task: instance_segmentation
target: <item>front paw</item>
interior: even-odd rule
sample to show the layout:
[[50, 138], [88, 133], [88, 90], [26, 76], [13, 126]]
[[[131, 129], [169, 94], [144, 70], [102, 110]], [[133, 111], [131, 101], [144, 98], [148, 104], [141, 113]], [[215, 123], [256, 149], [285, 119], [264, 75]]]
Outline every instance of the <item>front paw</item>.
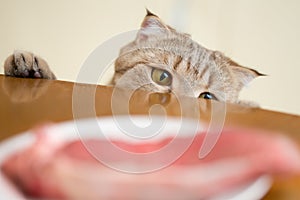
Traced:
[[10, 76], [28, 78], [37, 78], [52, 79], [56, 79], [55, 75], [52, 73], [46, 61], [30, 52], [17, 50], [11, 55], [7, 58], [4, 64], [4, 69], [5, 75]]

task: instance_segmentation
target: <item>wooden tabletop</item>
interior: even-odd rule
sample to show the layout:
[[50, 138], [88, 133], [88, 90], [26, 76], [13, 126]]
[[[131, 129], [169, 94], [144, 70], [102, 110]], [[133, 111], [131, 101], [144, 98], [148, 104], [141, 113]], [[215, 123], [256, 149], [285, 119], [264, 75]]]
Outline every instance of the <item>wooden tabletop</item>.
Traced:
[[[224, 113], [224, 127], [230, 127], [235, 126], [267, 130], [288, 135], [300, 145], [300, 116], [287, 114], [255, 108], [249, 108], [240, 106], [187, 98], [181, 98], [168, 94], [152, 94], [142, 91], [135, 91], [134, 93], [124, 90], [118, 90], [112, 87], [91, 85], [87, 84], [77, 84], [70, 82], [48, 80], [13, 78], [0, 75], [0, 140], [10, 137], [33, 127], [38, 124], [48, 122], [57, 122], [88, 117], [99, 116], [108, 116], [114, 114], [166, 114], [172, 116], [184, 116], [198, 118], [204, 121], [208, 122], [215, 117], [214, 111], [222, 110], [221, 116]], [[300, 177], [281, 178], [275, 178], [273, 186], [264, 199], [267, 200], [300, 199]]]

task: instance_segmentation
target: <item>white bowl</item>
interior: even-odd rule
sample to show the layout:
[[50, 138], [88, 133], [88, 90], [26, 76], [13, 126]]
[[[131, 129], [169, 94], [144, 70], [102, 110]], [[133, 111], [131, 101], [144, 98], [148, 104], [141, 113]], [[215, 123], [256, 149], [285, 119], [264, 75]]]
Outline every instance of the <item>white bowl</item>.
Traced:
[[[78, 139], [95, 138], [116, 138], [119, 140], [124, 140], [133, 142], [137, 142], [142, 139], [153, 140], [159, 140], [176, 134], [179, 136], [189, 134], [191, 136], [197, 132], [201, 131], [202, 127], [197, 120], [182, 118], [167, 118], [156, 116], [150, 118], [147, 116], [137, 116], [129, 118], [128, 116], [110, 117], [94, 118], [71, 121], [52, 125], [49, 131], [48, 131], [51, 136], [59, 139], [59, 140], [68, 141]], [[270, 177], [266, 175], [259, 178], [245, 186], [214, 198], [212, 200], [244, 200], [259, 199], [263, 197], [270, 188], [272, 181]], [[5, 159], [14, 153], [23, 149], [33, 144], [35, 137], [33, 132], [30, 130], [1, 142], [0, 145], [0, 166], [4, 161]], [[14, 187], [6, 177], [0, 171], [0, 195], [1, 199], [26, 199], [18, 189]], [[133, 128], [135, 124], [139, 126], [134, 128]], [[98, 134], [100, 130], [102, 134]]]

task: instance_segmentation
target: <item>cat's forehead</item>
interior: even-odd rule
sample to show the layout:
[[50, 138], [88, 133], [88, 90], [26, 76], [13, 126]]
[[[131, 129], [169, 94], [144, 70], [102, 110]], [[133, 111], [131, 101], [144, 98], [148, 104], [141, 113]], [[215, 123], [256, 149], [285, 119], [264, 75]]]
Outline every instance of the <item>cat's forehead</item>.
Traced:
[[197, 56], [197, 54], [200, 54], [205, 51], [207, 52], [208, 50], [200, 45], [196, 42], [191, 39], [191, 38], [184, 35], [179, 35], [169, 34], [168, 36], [160, 37], [152, 37], [147, 40], [148, 41], [138, 42], [134, 41], [125, 46], [121, 49], [120, 54], [131, 54], [129, 53], [135, 52], [134, 54], [138, 56], [138, 54], [142, 55], [143, 54], [154, 54], [157, 56], [164, 56], [168, 54], [171, 54], [183, 57], [183, 58], [187, 58], [191, 56]]

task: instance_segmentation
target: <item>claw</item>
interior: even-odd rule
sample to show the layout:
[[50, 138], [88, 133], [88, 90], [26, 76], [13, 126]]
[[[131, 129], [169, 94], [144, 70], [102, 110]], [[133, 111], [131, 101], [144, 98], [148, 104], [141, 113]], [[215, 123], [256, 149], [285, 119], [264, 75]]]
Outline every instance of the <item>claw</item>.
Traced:
[[34, 75], [35, 78], [42, 78], [42, 76], [40, 72], [35, 72]]
[[20, 73], [22, 77], [28, 77], [30, 74], [28, 70], [26, 69], [24, 70]]
[[18, 50], [16, 50], [12, 55], [7, 58], [4, 64], [5, 74], [5, 75], [17, 77], [28, 78], [37, 78], [52, 79], [56, 79], [55, 75], [52, 73], [46, 61], [30, 52]]

